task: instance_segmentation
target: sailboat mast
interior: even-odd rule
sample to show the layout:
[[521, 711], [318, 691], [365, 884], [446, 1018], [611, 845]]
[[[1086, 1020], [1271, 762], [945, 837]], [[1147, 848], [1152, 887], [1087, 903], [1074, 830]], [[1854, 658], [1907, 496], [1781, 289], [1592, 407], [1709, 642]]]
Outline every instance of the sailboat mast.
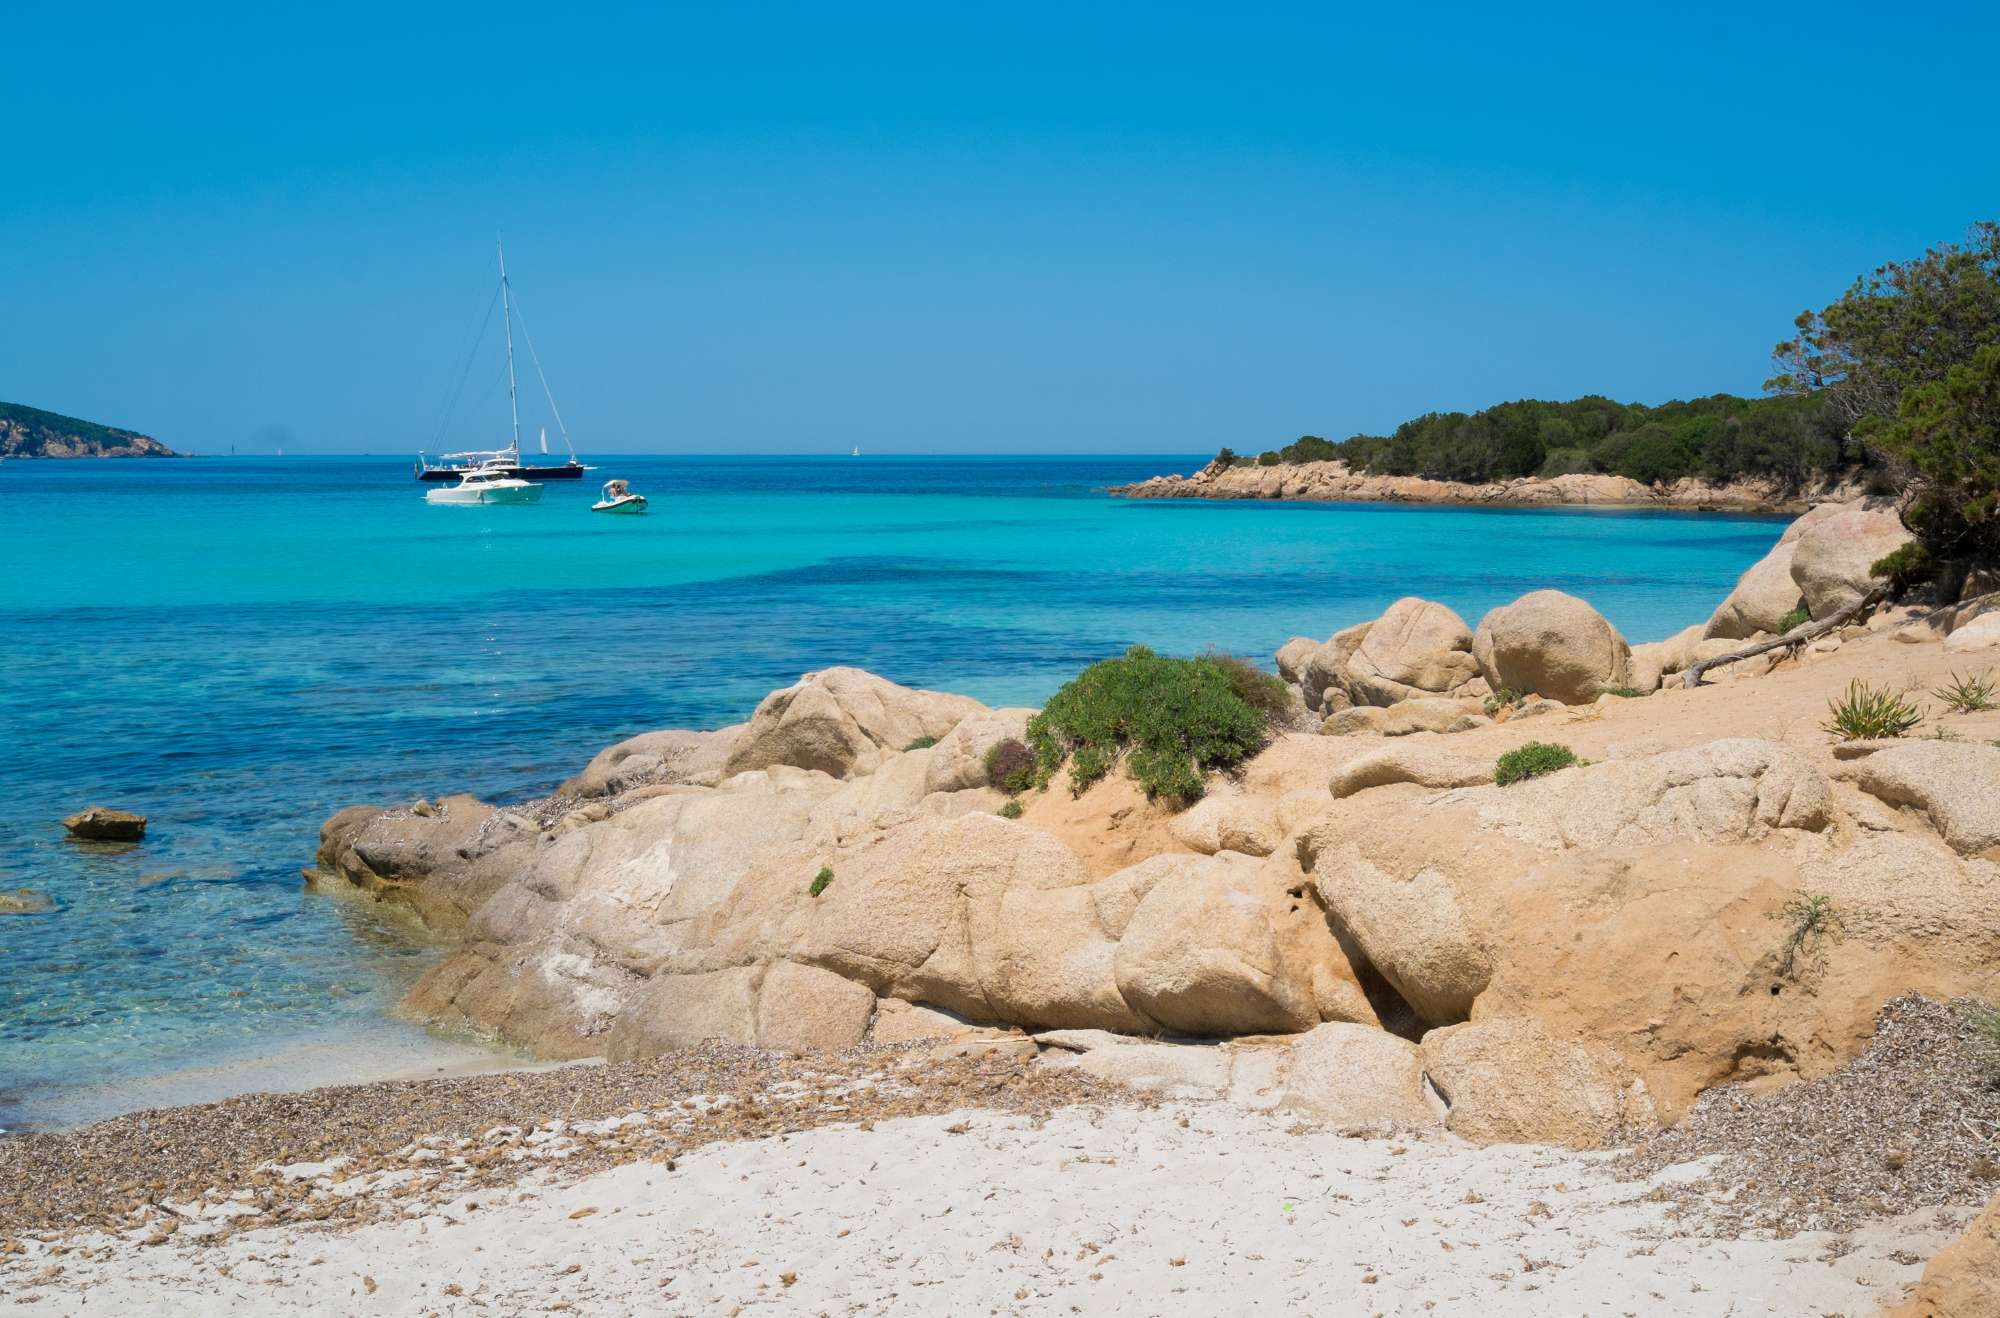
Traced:
[[505, 335], [510, 408], [512, 427], [512, 448], [518, 463], [520, 448], [518, 406], [511, 331], [512, 315], [509, 288], [504, 259], [504, 245], [496, 238], [499, 259]]

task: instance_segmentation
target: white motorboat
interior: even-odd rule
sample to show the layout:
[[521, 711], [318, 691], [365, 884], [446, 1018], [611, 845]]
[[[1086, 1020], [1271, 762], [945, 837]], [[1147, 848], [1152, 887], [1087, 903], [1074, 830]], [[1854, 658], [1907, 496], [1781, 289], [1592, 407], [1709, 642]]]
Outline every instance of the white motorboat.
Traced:
[[425, 498], [428, 503], [447, 505], [532, 504], [540, 501], [544, 486], [511, 476], [506, 465], [495, 463], [464, 474], [457, 484], [425, 491]]
[[600, 500], [592, 505], [592, 511], [617, 514], [644, 514], [647, 509], [647, 499], [643, 496], [630, 491], [628, 483], [620, 478], [606, 482], [602, 488]]

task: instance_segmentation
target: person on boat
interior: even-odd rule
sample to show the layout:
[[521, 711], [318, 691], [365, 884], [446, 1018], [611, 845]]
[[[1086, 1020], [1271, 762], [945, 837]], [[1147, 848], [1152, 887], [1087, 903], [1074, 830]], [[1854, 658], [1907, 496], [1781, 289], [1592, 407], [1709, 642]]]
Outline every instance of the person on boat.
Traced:
[[622, 479], [615, 479], [606, 483], [604, 494], [607, 500], [615, 500], [627, 497], [629, 493], [628, 482]]

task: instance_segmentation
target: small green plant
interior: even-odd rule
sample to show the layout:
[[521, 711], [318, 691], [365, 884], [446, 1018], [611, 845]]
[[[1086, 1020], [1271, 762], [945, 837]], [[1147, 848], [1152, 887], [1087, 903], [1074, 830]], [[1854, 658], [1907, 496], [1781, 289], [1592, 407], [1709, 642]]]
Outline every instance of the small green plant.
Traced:
[[997, 813], [1002, 817], [1011, 820], [1020, 818], [1023, 813], [1023, 807], [1018, 799], [1010, 799], [1000, 807]]
[[903, 750], [907, 752], [934, 747], [937, 743], [937, 738], [930, 736], [921, 736], [914, 739], [904, 746]]
[[1504, 688], [1487, 696], [1484, 702], [1484, 711], [1487, 717], [1495, 717], [1502, 708], [1510, 708], [1519, 704], [1523, 698], [1521, 694], [1510, 688]]
[[1822, 726], [1823, 730], [1841, 740], [1852, 740], [1901, 737], [1923, 721], [1923, 712], [1888, 687], [1876, 688], [1857, 678], [1852, 681], [1842, 698], [1830, 702], [1830, 717]]
[[1502, 786], [1552, 773], [1579, 764], [1576, 755], [1566, 746], [1531, 741], [1516, 749], [1500, 756], [1496, 762], [1495, 773], [1495, 784]]
[[[1265, 745], [1269, 717], [1267, 710], [1283, 693], [1277, 680], [1245, 664], [1239, 669], [1210, 654], [1186, 660], [1164, 657], [1144, 646], [1133, 646], [1122, 656], [1094, 664], [1064, 686], [1028, 724], [1028, 740], [1042, 782], [1067, 763], [1074, 792], [1079, 795], [1106, 775], [1121, 757], [1149, 798], [1181, 806], [1202, 796], [1204, 771], [1232, 767]], [[1246, 669], [1256, 677], [1248, 699], [1240, 688]]]
[[834, 879], [834, 873], [830, 867], [823, 866], [813, 880], [809, 888], [809, 896], [816, 898], [822, 894]]
[[1845, 940], [1848, 932], [1844, 915], [1836, 909], [1831, 896], [1798, 890], [1771, 918], [1786, 924], [1786, 936], [1781, 948], [1778, 974], [1789, 978], [1802, 962], [1808, 968], [1815, 968], [1825, 960], [1826, 949]]
[[987, 752], [984, 763], [989, 784], [1011, 795], [1017, 795], [1039, 784], [1035, 754], [1020, 739], [1006, 738], [994, 744]]
[[1964, 737], [1955, 730], [1941, 724], [1936, 726], [1926, 739], [1943, 742], [1964, 742]]
[[1930, 693], [1952, 713], [1975, 713], [1999, 708], [2000, 683], [1995, 682], [1993, 670], [1989, 669], [1975, 675], [1962, 675], [1954, 671], [1950, 680]]
[[1808, 606], [1802, 603], [1783, 616], [1778, 627], [1778, 633], [1782, 635], [1804, 625], [1812, 619]]

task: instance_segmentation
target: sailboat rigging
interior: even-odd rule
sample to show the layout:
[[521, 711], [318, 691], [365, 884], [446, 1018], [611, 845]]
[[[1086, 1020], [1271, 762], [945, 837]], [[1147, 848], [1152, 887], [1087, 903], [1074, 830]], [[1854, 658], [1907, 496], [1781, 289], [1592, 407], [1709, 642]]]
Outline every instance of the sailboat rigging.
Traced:
[[[550, 410], [569, 455], [562, 464], [525, 465], [522, 461], [518, 398], [512, 330], [519, 311], [515, 305], [505, 264], [504, 249], [496, 240], [500, 273], [499, 295], [502, 306], [511, 430], [508, 448], [445, 453], [434, 464], [420, 451], [414, 473], [418, 481], [437, 482], [458, 480], [469, 472], [490, 467], [516, 480], [578, 479], [588, 468], [578, 460], [542, 369], [524, 318], [520, 320], [524, 340]], [[548, 454], [546, 427], [540, 429], [540, 453]]]

